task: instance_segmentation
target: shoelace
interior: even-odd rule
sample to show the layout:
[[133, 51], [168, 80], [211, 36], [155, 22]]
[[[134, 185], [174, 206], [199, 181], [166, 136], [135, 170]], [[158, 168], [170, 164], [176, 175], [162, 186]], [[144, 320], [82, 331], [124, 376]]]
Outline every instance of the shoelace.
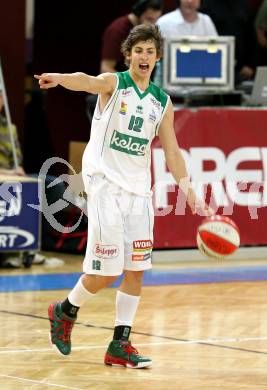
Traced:
[[62, 340], [64, 342], [69, 342], [70, 340], [70, 336], [73, 325], [73, 322], [64, 320], [62, 322], [62, 326], [58, 327], [57, 330], [57, 334], [61, 329], [63, 330], [63, 334], [61, 335], [58, 334], [57, 337], [57, 338]]
[[131, 352], [132, 353], [136, 355], [138, 355], [138, 353], [137, 349], [132, 346], [130, 342], [122, 342], [121, 345], [122, 345], [124, 350], [128, 355], [130, 357]]

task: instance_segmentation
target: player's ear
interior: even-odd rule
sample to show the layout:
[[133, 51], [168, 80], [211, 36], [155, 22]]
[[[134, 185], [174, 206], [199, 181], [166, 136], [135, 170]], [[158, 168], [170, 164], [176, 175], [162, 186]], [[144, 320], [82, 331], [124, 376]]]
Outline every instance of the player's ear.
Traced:
[[127, 61], [130, 61], [131, 59], [131, 52], [127, 51], [126, 54], [126, 56], [125, 57]]

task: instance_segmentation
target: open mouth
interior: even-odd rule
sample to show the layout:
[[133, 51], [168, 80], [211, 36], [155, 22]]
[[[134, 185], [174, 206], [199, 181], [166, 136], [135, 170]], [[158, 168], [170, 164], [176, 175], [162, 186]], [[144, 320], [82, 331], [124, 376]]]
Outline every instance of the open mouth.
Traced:
[[142, 70], [148, 70], [149, 69], [149, 65], [144, 63], [145, 64], [139, 64], [139, 68]]

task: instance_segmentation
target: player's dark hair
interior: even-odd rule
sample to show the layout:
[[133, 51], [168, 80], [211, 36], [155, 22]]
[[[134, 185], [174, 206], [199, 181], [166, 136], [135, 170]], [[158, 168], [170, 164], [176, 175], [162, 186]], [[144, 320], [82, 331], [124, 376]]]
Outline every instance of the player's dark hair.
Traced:
[[128, 67], [129, 63], [125, 57], [130, 54], [133, 46], [139, 42], [143, 42], [151, 40], [155, 43], [156, 50], [158, 58], [162, 56], [163, 46], [163, 39], [159, 28], [157, 25], [149, 24], [141, 24], [134, 27], [130, 32], [126, 40], [122, 43], [121, 50], [125, 58], [125, 62]]
[[163, 8], [163, 1], [161, 0], [138, 0], [132, 7], [132, 13], [133, 13], [138, 17], [139, 17], [148, 9], [158, 10], [162, 10]]

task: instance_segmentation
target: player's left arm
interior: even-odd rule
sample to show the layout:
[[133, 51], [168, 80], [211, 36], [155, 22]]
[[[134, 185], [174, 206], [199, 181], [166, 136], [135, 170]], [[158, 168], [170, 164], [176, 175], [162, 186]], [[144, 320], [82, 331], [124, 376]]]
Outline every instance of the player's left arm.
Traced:
[[190, 207], [193, 214], [196, 213], [198, 208], [202, 209], [205, 215], [211, 215], [215, 212], [204, 202], [196, 197], [196, 195], [192, 187], [188, 173], [186, 168], [185, 161], [183, 157], [177, 141], [174, 129], [174, 114], [173, 107], [171, 102], [169, 102], [167, 109], [161, 122], [158, 135], [163, 149], [164, 150], [167, 166], [172, 175], [179, 186], [186, 195], [187, 197], [187, 201]]

